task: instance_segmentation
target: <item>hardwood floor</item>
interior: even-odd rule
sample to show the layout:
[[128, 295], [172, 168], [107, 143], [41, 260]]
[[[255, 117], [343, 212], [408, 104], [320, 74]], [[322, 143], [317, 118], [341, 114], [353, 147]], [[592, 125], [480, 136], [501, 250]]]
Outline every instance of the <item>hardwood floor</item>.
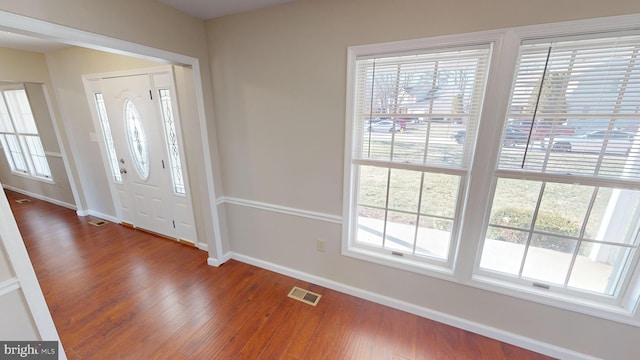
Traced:
[[[15, 200], [26, 196], [6, 191], [63, 344], [70, 359], [532, 359], [550, 359], [544, 356], [465, 331], [232, 260], [218, 268], [207, 266], [205, 252], [142, 232], [112, 223], [97, 228], [87, 223], [93, 219], [77, 217], [73, 211], [34, 199], [19, 205]], [[286, 295], [294, 285], [322, 294], [321, 302], [315, 307], [290, 299]]]

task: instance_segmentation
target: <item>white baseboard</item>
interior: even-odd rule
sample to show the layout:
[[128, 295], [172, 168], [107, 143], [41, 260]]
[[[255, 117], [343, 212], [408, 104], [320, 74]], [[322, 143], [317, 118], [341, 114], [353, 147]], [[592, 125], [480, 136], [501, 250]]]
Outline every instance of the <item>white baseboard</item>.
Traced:
[[85, 216], [89, 216], [89, 211], [87, 210], [77, 210], [76, 212], [77, 216], [83, 217]]
[[75, 205], [51, 198], [45, 196], [40, 194], [35, 193], [18, 188], [9, 185], [3, 184], [3, 188], [40, 200], [44, 201], [60, 206], [73, 210], [77, 209]]
[[[235, 260], [269, 270], [304, 281], [313, 283], [327, 288], [413, 314], [471, 332], [552, 357], [562, 359], [597, 360], [597, 358], [571, 350], [489, 326], [430, 309], [344, 284], [269, 262], [236, 253], [224, 254]], [[212, 260], [218, 261], [209, 257], [208, 263], [212, 266], [218, 266], [227, 260], [216, 265], [212, 264]]]
[[232, 255], [231, 253], [225, 253], [220, 259], [209, 257], [206, 263], [210, 266], [218, 267], [226, 262], [230, 259], [231, 259]]
[[197, 248], [204, 251], [208, 252], [208, 245], [209, 244], [205, 243], [198, 242], [196, 245]]
[[92, 210], [87, 210], [85, 215], [80, 215], [83, 216], [92, 216], [115, 223], [120, 223], [119, 219], [116, 217], [102, 213]]

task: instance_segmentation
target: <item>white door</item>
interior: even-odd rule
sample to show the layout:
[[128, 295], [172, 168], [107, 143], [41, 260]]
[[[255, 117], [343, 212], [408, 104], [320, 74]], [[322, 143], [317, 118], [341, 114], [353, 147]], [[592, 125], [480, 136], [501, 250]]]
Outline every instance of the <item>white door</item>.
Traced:
[[101, 152], [105, 161], [105, 169], [110, 180], [110, 188], [118, 220], [125, 224], [143, 229], [193, 245], [202, 246], [198, 240], [184, 153], [177, 97], [172, 67], [165, 66], [115, 73], [84, 75], [83, 79], [89, 102], [93, 104], [94, 125], [103, 139], [93, 138], [99, 142]]
[[169, 187], [167, 183], [170, 179], [165, 162], [167, 158], [163, 138], [162, 122], [150, 94], [150, 79], [148, 75], [131, 76], [102, 79], [101, 84], [106, 109], [122, 174], [121, 194], [120, 199], [127, 213], [127, 219], [122, 219], [129, 222], [137, 227], [176, 238], [170, 211], [168, 193]]

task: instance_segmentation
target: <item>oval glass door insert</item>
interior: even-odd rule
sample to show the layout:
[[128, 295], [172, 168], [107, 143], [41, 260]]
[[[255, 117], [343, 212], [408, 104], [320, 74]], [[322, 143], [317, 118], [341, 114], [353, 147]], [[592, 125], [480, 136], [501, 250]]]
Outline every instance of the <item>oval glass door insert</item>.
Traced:
[[148, 146], [143, 126], [137, 110], [134, 104], [128, 99], [124, 103], [125, 123], [129, 147], [136, 170], [142, 179], [147, 180], [149, 173], [149, 163]]

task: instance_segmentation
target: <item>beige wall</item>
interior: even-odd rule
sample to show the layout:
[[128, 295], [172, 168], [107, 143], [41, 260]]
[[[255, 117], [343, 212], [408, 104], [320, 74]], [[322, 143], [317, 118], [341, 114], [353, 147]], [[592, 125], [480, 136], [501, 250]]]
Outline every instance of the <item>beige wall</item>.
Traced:
[[[52, 86], [45, 58], [43, 54], [4, 48], [0, 48], [0, 81], [25, 83], [25, 87], [34, 112], [34, 117], [38, 128], [45, 152], [60, 154], [61, 151], [55, 131], [52, 117], [45, 99], [45, 89], [54, 106], [55, 96], [50, 90]], [[52, 174], [53, 184], [11, 174], [9, 166], [4, 155], [0, 155], [0, 180], [7, 186], [40, 196], [68, 206], [75, 206], [75, 202], [62, 156], [50, 155], [47, 158]], [[57, 107], [51, 107], [54, 115]], [[42, 88], [41, 84], [45, 85], [46, 89]]]
[[[528, 2], [505, 0], [436, 2], [417, 0], [301, 0], [282, 6], [206, 21], [214, 89], [217, 120], [225, 196], [342, 216], [346, 65], [347, 46], [552, 22], [640, 12], [640, 2], [622, 1], [541, 0]], [[635, 343], [640, 336], [640, 328], [629, 326], [420, 275], [392, 269], [340, 255], [341, 225], [226, 204], [231, 251], [410, 303], [554, 345], [604, 358], [629, 359], [637, 356]], [[327, 240], [327, 253], [315, 252], [316, 237]]]

